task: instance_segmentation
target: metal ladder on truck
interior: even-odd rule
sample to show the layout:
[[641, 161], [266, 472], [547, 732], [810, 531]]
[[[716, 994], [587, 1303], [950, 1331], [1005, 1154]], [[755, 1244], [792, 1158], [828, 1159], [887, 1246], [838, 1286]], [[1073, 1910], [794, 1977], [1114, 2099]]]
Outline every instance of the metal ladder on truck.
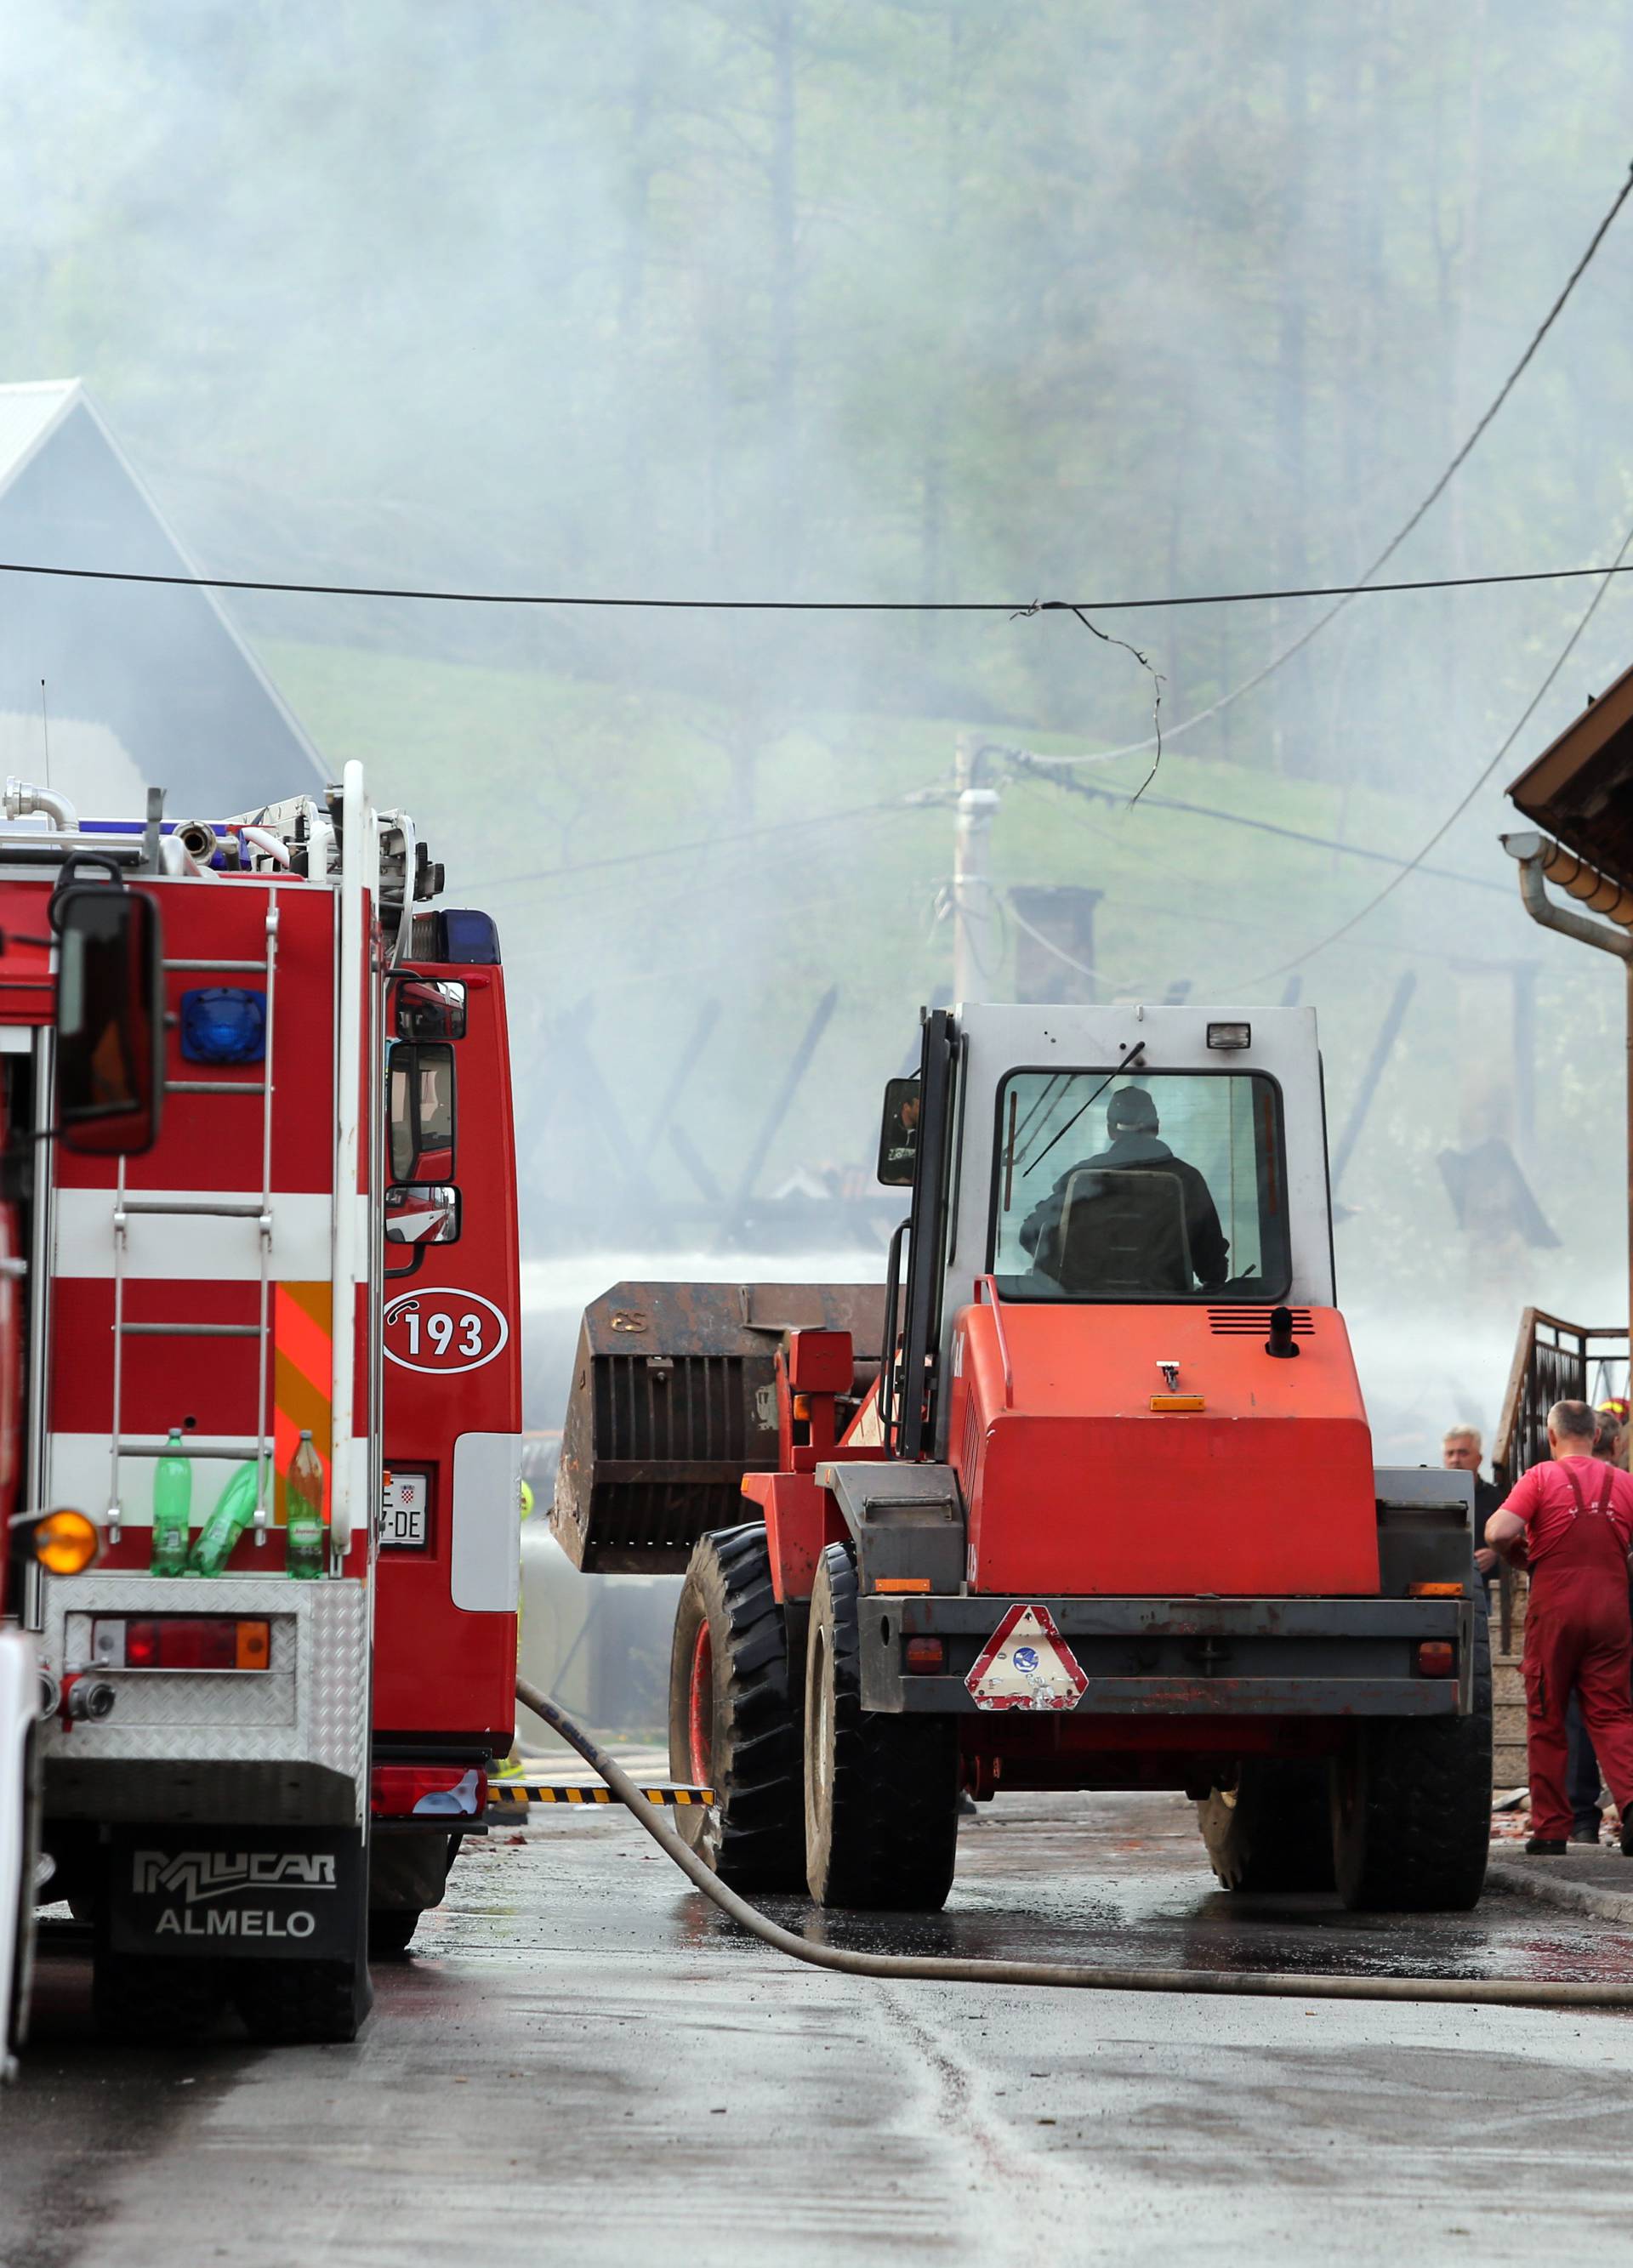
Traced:
[[[257, 1477], [254, 1526], [256, 1548], [263, 1548], [270, 1519], [269, 1476], [273, 1451], [269, 1419], [270, 1322], [274, 1225], [271, 1186], [278, 909], [277, 891], [268, 887], [264, 960], [166, 958], [164, 972], [262, 976], [265, 983], [264, 1057], [261, 1081], [166, 1079], [165, 1094], [262, 1099], [261, 1186], [259, 1197], [175, 1199], [127, 1193], [125, 1159], [119, 1160], [113, 1225], [114, 1249], [113, 1381], [107, 1534], [115, 1543], [122, 1533], [121, 1458], [151, 1459], [177, 1453], [174, 1446], [122, 1437], [123, 1346], [131, 1337], [252, 1338], [257, 1342], [256, 1430], [254, 1439], [181, 1444], [182, 1455], [243, 1462], [254, 1457]], [[196, 1320], [129, 1322], [124, 1314], [129, 1224], [133, 1217], [254, 1219], [258, 1227], [259, 1263], [258, 1321], [253, 1325]]]

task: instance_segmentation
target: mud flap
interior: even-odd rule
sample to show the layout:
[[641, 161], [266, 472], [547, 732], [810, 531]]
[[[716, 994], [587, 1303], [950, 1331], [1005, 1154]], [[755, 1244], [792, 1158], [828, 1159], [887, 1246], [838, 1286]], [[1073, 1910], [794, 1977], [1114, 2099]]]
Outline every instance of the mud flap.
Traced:
[[356, 1830], [164, 1827], [115, 1827], [107, 1848], [101, 1926], [107, 1951], [117, 1956], [302, 1961], [351, 1965], [366, 1938], [367, 1846]]

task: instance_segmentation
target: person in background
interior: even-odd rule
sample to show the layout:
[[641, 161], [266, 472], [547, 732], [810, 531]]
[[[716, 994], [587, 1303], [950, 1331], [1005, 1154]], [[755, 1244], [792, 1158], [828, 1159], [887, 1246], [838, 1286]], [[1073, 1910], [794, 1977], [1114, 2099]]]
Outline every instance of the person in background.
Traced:
[[[1567, 1791], [1572, 1814], [1570, 1842], [1598, 1846], [1601, 1838], [1603, 1781], [1599, 1762], [1582, 1718], [1579, 1697], [1573, 1692], [1567, 1719], [1569, 1749]], [[1616, 1467], [1625, 1465], [1625, 1427], [1628, 1406], [1625, 1401], [1609, 1400], [1596, 1406], [1593, 1456]]]
[[1549, 1460], [1529, 1469], [1487, 1523], [1485, 1540], [1505, 1558], [1523, 1549], [1531, 1578], [1524, 1652], [1532, 1835], [1525, 1848], [1531, 1856], [1564, 1853], [1571, 1816], [1566, 1789], [1568, 1768], [1567, 1712], [1572, 1692], [1579, 1693], [1583, 1717], [1621, 1814], [1621, 1846], [1625, 1856], [1633, 1857], [1633, 1638], [1629, 1603], [1629, 1553], [1633, 1545], [1633, 1475], [1594, 1459], [1595, 1413], [1583, 1402], [1561, 1401], [1548, 1412]]
[[[1443, 1437], [1442, 1461], [1444, 1469], [1468, 1472], [1474, 1478], [1474, 1528], [1476, 1539], [1483, 1539], [1486, 1523], [1498, 1505], [1498, 1492], [1493, 1482], [1481, 1476], [1484, 1441], [1481, 1431], [1473, 1425], [1459, 1424], [1450, 1428]], [[1489, 1600], [1489, 1581], [1496, 1565], [1497, 1554], [1479, 1540], [1474, 1557]]]

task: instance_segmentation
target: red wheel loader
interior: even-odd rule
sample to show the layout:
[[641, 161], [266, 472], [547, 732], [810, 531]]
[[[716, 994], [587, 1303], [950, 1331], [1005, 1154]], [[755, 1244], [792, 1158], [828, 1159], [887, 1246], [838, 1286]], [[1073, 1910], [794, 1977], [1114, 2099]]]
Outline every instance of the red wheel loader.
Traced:
[[1426, 1469], [1378, 1469], [1334, 1283], [1320, 1065], [1312, 1012], [980, 1005], [924, 1017], [920, 1072], [887, 1089], [879, 1178], [912, 1189], [883, 1286], [619, 1285], [586, 1314], [552, 1520], [568, 1552], [586, 1569], [686, 1569], [671, 1664], [672, 1769], [719, 1790], [719, 1807], [685, 1823], [720, 1874], [745, 1890], [809, 1893], [824, 1905], [936, 1910], [951, 1887], [961, 1793], [1071, 1788], [1184, 1790], [1223, 1883], [1247, 1891], [1334, 1888], [1351, 1908], [1467, 1909], [1481, 1894], [1489, 1837], [1491, 1683], [1467, 1476]]

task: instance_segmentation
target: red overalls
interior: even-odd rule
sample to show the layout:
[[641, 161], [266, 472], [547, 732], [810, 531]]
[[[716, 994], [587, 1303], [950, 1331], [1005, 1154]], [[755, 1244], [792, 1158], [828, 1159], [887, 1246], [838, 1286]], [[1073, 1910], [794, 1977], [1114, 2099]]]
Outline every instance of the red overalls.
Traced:
[[1629, 1686], [1633, 1667], [1627, 1557], [1609, 1513], [1614, 1476], [1608, 1468], [1592, 1509], [1571, 1464], [1560, 1461], [1552, 1469], [1567, 1481], [1576, 1499], [1577, 1518], [1532, 1572], [1524, 1648], [1532, 1832], [1537, 1838], [1566, 1840], [1573, 1816], [1567, 1795], [1567, 1706], [1573, 1688], [1602, 1771], [1620, 1811], [1633, 1809], [1633, 1703]]

